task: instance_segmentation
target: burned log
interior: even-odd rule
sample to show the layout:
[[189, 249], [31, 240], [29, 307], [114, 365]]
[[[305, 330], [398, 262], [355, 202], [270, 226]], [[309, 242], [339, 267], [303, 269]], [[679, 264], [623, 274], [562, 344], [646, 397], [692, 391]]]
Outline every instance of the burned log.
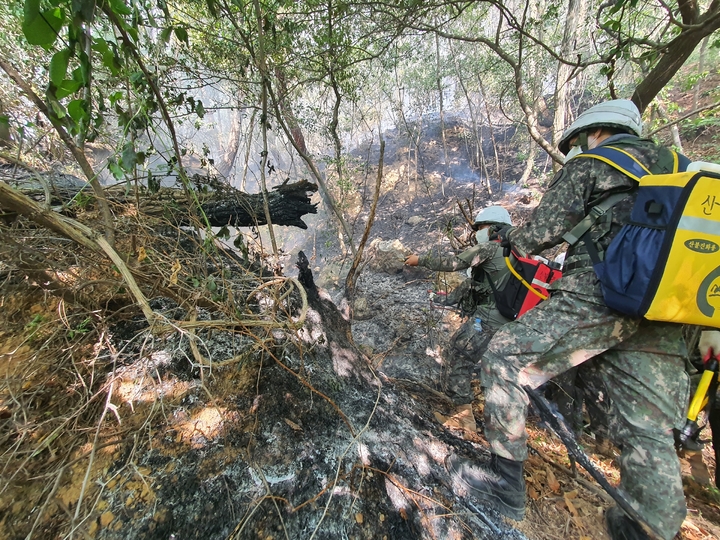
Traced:
[[[317, 214], [317, 204], [311, 202], [308, 194], [317, 191], [317, 186], [304, 179], [291, 184], [285, 183], [275, 187], [267, 194], [271, 220], [275, 225], [292, 226], [307, 230], [307, 225], [300, 219], [306, 214]], [[203, 203], [201, 207], [212, 226], [221, 226], [228, 225], [238, 227], [267, 224], [263, 207], [263, 200], [262, 193], [250, 195], [234, 190], [233, 196], [227, 198], [218, 197]]]
[[[245, 227], [267, 225], [262, 193], [250, 194], [242, 192], [228, 185], [215, 181], [209, 184], [205, 183], [188, 198], [188, 192], [178, 188], [162, 188], [155, 193], [149, 193], [144, 186], [140, 186], [140, 197], [136, 197], [133, 189], [124, 184], [105, 188], [108, 199], [115, 204], [135, 204], [139, 198], [141, 212], [150, 216], [169, 218], [179, 225], [189, 224], [191, 215], [200, 213], [191, 211], [196, 200], [200, 202], [200, 208], [211, 226], [224, 226]], [[31, 170], [14, 165], [0, 164], [0, 180], [38, 202], [65, 209], [82, 191], [91, 196], [87, 183], [71, 175]], [[305, 179], [290, 184], [287, 180], [282, 184], [273, 188], [267, 194], [271, 222], [275, 225], [290, 226], [308, 229], [302, 218], [305, 214], [317, 214], [317, 204], [311, 202], [311, 196], [319, 188]], [[0, 201], [0, 214], [2, 214], [2, 201]]]

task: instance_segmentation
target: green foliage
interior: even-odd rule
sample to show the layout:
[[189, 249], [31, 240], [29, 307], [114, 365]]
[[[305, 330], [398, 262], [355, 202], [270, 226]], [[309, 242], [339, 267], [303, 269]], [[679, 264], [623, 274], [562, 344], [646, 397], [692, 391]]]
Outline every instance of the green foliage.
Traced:
[[50, 82], [57, 87], [61, 85], [66, 75], [70, 58], [72, 52], [69, 48], [65, 48], [54, 54], [50, 62], [49, 71]]
[[216, 237], [220, 239], [228, 239], [230, 238], [230, 234], [228, 226], [224, 226], [216, 233]]
[[685, 91], [688, 91], [692, 89], [700, 82], [708, 77], [709, 73], [708, 71], [705, 71], [701, 73], [692, 73], [687, 75], [684, 79], [682, 86]]
[[25, 0], [24, 11], [24, 16], [22, 24], [22, 30], [28, 42], [32, 45], [47, 47], [53, 46], [65, 21], [65, 15], [64, 10], [59, 7], [52, 7], [41, 11], [40, 4], [40, 0]]
[[37, 330], [40, 325], [44, 322], [44, 316], [38, 314], [33, 317], [33, 319], [25, 325], [25, 330], [29, 332], [30, 334], [34, 334]]
[[88, 208], [92, 204], [94, 203], [95, 199], [92, 195], [87, 194], [83, 191], [79, 191], [73, 200], [77, 207], [84, 210]]
[[83, 319], [83, 321], [75, 327], [67, 330], [67, 338], [70, 340], [74, 340], [76, 337], [81, 336], [91, 331], [91, 320], [88, 316], [88, 318]]

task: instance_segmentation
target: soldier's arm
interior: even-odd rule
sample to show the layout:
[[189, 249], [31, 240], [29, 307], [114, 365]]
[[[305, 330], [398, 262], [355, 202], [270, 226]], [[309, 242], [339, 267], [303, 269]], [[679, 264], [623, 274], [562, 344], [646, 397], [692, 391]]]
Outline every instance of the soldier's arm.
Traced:
[[562, 236], [573, 228], [585, 215], [585, 206], [594, 182], [593, 170], [588, 160], [573, 160], [556, 174], [529, 220], [521, 226], [511, 229], [508, 233], [508, 238], [513, 245], [529, 254], [537, 254], [544, 250], [558, 245], [563, 242]]
[[419, 265], [437, 271], [443, 271], [447, 272], [463, 270], [482, 263], [491, 258], [497, 246], [496, 244], [483, 243], [466, 250], [459, 255], [454, 255], [442, 257], [432, 251], [420, 257]]

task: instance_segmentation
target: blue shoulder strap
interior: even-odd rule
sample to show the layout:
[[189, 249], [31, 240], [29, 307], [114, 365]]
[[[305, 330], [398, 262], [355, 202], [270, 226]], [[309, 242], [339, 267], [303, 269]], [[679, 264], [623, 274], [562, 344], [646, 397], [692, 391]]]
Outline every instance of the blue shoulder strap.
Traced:
[[690, 161], [687, 157], [670, 149], [670, 158], [665, 157], [653, 166], [653, 170], [647, 168], [635, 157], [624, 149], [614, 146], [601, 146], [578, 154], [575, 158], [586, 158], [597, 159], [604, 162], [637, 181], [643, 176], [654, 173], [671, 172], [673, 173], [685, 171], [690, 163]]
[[687, 157], [682, 154], [680, 154], [673, 152], [677, 157], [677, 161], [678, 165], [677, 170], [673, 172], [682, 172], [686, 171], [688, 166], [691, 162], [691, 160]]
[[[620, 148], [613, 146], [601, 146], [596, 148], [582, 152], [572, 159], [587, 158], [600, 160], [620, 171], [636, 181], [652, 172], [630, 153]], [[600, 203], [592, 207], [589, 214], [567, 233], [562, 237], [571, 245], [576, 244], [600, 217], [621, 200], [628, 196], [627, 191], [610, 195]], [[687, 157], [670, 149], [670, 158], [672, 165], [668, 161], [668, 157], [652, 167], [662, 170], [672, 169], [672, 173], [685, 171], [690, 162]]]
[[600, 160], [618, 170], [637, 182], [643, 176], [651, 174], [650, 170], [648, 169], [633, 156], [628, 152], [620, 148], [612, 146], [602, 146], [585, 151], [577, 155], [574, 159], [581, 158], [588, 158]]

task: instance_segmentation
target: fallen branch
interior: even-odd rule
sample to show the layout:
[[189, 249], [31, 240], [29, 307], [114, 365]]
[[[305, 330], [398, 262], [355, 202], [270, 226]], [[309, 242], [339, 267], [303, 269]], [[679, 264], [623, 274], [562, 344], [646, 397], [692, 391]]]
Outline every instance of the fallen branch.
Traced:
[[0, 57], [0, 66], [22, 91], [50, 121], [61, 139], [70, 151], [85, 175], [97, 198], [105, 229], [105, 235], [110, 245], [114, 245], [114, 224], [112, 214], [109, 208], [104, 190], [98, 181], [97, 176], [84, 153], [74, 142], [57, 116], [50, 110], [45, 102], [41, 99], [28, 82], [24, 80], [18, 71], [8, 62]]

